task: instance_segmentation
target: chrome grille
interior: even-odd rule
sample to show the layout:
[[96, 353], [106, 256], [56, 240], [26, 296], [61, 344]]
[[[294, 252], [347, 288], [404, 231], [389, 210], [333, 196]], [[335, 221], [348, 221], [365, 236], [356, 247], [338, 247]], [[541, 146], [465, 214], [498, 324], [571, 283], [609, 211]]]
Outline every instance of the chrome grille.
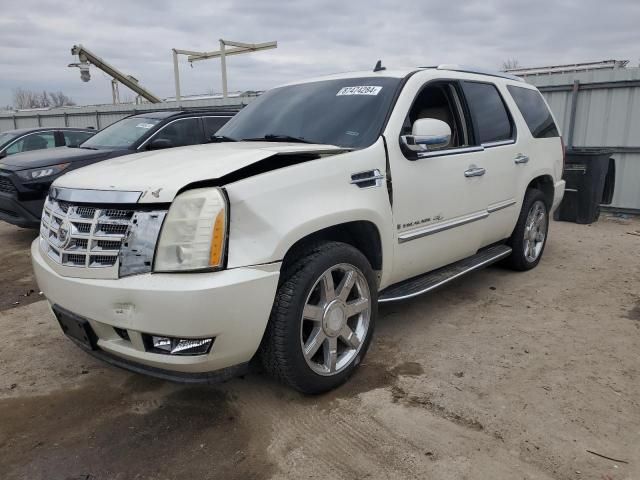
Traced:
[[65, 266], [93, 268], [113, 267], [117, 265], [122, 244], [130, 229], [135, 212], [132, 210], [83, 206], [47, 199], [44, 206], [40, 232], [44, 251], [55, 262]]

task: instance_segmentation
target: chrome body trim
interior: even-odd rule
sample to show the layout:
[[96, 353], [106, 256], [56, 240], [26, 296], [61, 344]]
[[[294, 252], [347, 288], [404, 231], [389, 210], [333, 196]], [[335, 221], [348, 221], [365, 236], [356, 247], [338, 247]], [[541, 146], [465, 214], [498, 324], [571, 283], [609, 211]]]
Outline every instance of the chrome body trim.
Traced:
[[468, 178], [471, 177], [477, 177], [485, 175], [486, 171], [486, 169], [481, 167], [478, 167], [474, 165], [472, 165], [464, 172], [464, 176]]
[[428, 147], [436, 148], [445, 146], [449, 143], [451, 136], [447, 135], [420, 136], [411, 134], [413, 135], [404, 135], [400, 137], [404, 145], [409, 149], [416, 152], [428, 151]]
[[[43, 133], [49, 133], [54, 132], [54, 143], [55, 141], [55, 132], [60, 129], [55, 127], [50, 129], [44, 130], [38, 130], [40, 131], [26, 133], [17, 137], [4, 147], [0, 151], [3, 152], [7, 150], [16, 143], [32, 135]], [[53, 148], [57, 147], [55, 144]], [[23, 152], [18, 152], [21, 153]]]
[[[383, 185], [383, 180], [386, 180], [386, 175], [381, 173], [380, 169], [373, 169], [375, 170], [364, 171], [351, 174], [351, 179], [350, 184], [356, 185], [360, 188], [364, 188], [379, 187]], [[374, 184], [368, 184], [372, 182]]]
[[484, 143], [481, 145], [485, 148], [490, 148], [499, 146], [510, 145], [515, 144], [515, 139], [506, 139], [508, 140], [504, 140]]
[[516, 204], [517, 203], [515, 199], [510, 199], [500, 202], [499, 202], [489, 206], [486, 210], [490, 213], [493, 213], [500, 210], [507, 208]]
[[133, 204], [137, 203], [143, 192], [125, 191], [91, 190], [87, 189], [75, 189], [51, 186], [49, 193], [49, 198], [53, 200], [77, 203]]
[[436, 289], [445, 284], [473, 271], [489, 265], [509, 256], [511, 253], [511, 249], [508, 249], [485, 260], [469, 267], [435, 284], [431, 285], [427, 288], [405, 295], [394, 297], [389, 297], [378, 300], [378, 303], [385, 303], [407, 299], [415, 297]]
[[514, 198], [490, 205], [486, 210], [476, 212], [432, 225], [402, 233], [398, 237], [398, 243], [402, 244], [407, 242], [464, 225], [487, 218], [490, 214], [514, 205], [518, 202]]
[[466, 147], [450, 149], [435, 151], [419, 153], [417, 154], [418, 158], [427, 158], [431, 157], [440, 156], [460, 154], [476, 152], [484, 151], [484, 146], [474, 146], [472, 147]]
[[119, 252], [119, 277], [151, 272], [153, 267], [153, 262], [156, 245], [165, 217], [168, 212], [164, 211], [135, 212], [132, 218], [127, 232]]
[[400, 244], [447, 230], [454, 228], [486, 218], [490, 215], [487, 209], [472, 213], [467, 215], [424, 227], [401, 234], [397, 237]]

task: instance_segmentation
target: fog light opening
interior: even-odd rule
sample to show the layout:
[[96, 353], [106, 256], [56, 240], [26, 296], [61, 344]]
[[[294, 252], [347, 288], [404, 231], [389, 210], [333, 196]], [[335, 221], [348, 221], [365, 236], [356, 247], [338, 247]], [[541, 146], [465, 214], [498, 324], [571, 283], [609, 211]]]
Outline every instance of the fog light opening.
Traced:
[[155, 353], [174, 355], [203, 355], [209, 353], [214, 340], [214, 338], [188, 339], [150, 335], [145, 335], [145, 343], [148, 351]]
[[130, 341], [130, 337], [128, 331], [125, 329], [114, 327], [114, 330], [119, 337], [123, 340], [128, 341]]

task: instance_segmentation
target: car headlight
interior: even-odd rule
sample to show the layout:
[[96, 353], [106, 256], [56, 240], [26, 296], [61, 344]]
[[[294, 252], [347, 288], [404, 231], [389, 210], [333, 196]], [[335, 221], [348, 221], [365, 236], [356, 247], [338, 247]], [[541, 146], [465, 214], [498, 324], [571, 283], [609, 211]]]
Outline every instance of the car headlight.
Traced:
[[225, 254], [228, 218], [227, 198], [220, 188], [201, 188], [184, 192], [175, 198], [164, 221], [157, 247], [154, 266], [154, 271], [159, 272], [191, 271], [215, 269], [223, 268]]
[[43, 178], [58, 174], [68, 167], [71, 163], [65, 163], [61, 164], [53, 165], [50, 166], [18, 171], [16, 173], [19, 177], [25, 180], [34, 180]]

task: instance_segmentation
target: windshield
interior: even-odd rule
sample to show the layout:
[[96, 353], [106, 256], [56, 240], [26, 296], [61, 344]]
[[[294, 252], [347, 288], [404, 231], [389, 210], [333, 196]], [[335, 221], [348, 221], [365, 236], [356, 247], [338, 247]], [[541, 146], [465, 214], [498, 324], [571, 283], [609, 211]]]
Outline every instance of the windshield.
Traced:
[[238, 140], [303, 141], [314, 143], [335, 145], [348, 148], [364, 148], [375, 142], [379, 135], [396, 90], [402, 79], [382, 77], [366, 77], [323, 81], [280, 87], [269, 91], [253, 101], [217, 132], [217, 136]]
[[100, 131], [88, 140], [81, 144], [81, 148], [131, 148], [135, 142], [161, 121], [160, 119], [135, 117], [130, 117], [119, 121], [111, 125]]
[[19, 134], [7, 132], [5, 133], [0, 133], [0, 148], [1, 148], [11, 141], [19, 136]]

